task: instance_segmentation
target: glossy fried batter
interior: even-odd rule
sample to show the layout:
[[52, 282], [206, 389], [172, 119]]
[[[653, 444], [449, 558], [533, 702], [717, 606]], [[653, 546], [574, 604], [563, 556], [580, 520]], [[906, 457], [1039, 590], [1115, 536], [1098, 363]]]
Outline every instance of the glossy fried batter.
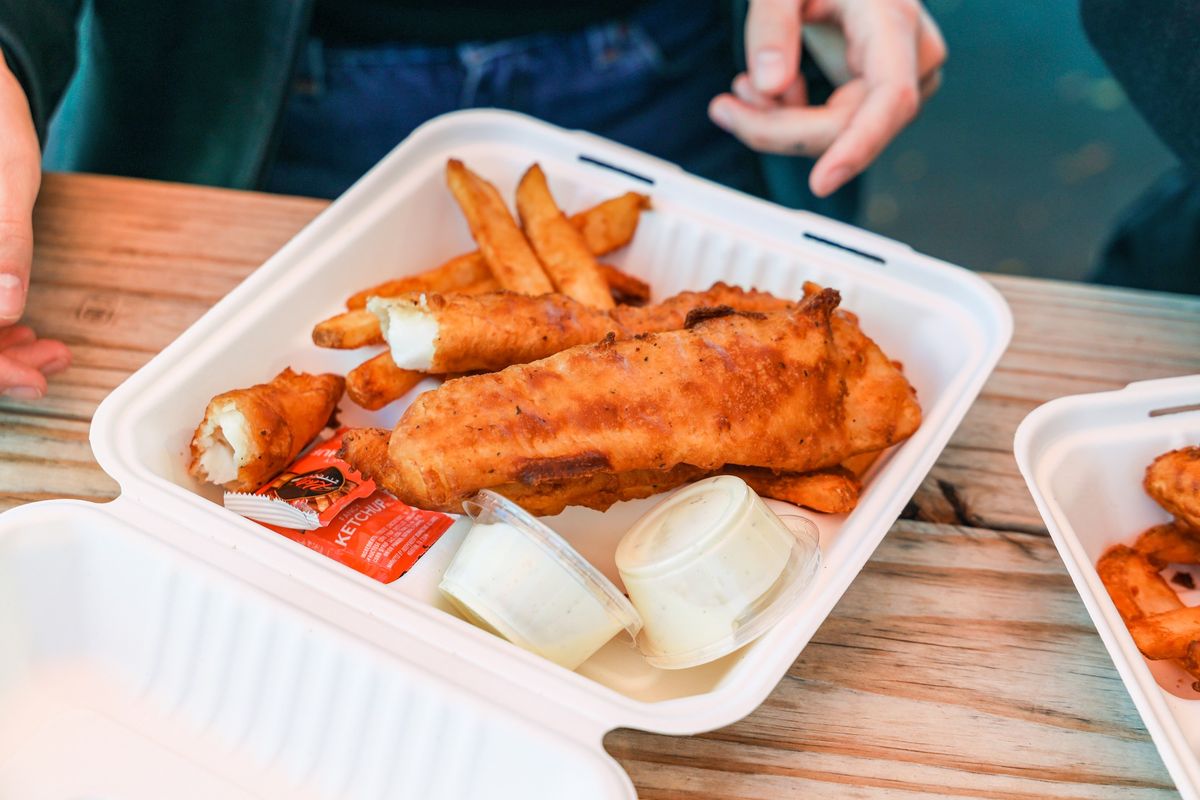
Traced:
[[232, 491], [255, 491], [294, 461], [301, 451], [330, 422], [345, 386], [343, 377], [331, 374], [312, 375], [294, 372], [287, 367], [268, 383], [222, 393], [210, 401], [191, 441], [189, 473], [197, 478], [219, 484]]
[[426, 509], [452, 508], [479, 488], [514, 483], [532, 486], [575, 480], [602, 473], [620, 474], [644, 470], [669, 471], [684, 463], [707, 473], [731, 462], [786, 472], [803, 472], [830, 467], [857, 453], [882, 449], [912, 434], [921, 419], [913, 391], [895, 366], [847, 318], [833, 325], [838, 293], [825, 289], [791, 311], [768, 314], [729, 314], [682, 330], [574, 348], [536, 363], [452, 381], [418, 398], [397, 425], [390, 442], [391, 488], [402, 500]]
[[1182, 607], [1182, 602], [1174, 591], [1159, 574], [1159, 568], [1141, 553], [1124, 545], [1117, 545], [1108, 549], [1097, 562], [1097, 573], [1126, 624], [1146, 616], [1176, 609]]
[[[517, 483], [488, 487], [520, 505], [527, 511], [538, 516], [553, 516], [574, 505], [604, 511], [617, 502], [650, 497], [712, 474], [689, 464], [680, 464], [670, 470], [642, 470], [626, 473], [597, 473], [582, 478], [545, 482], [533, 486]], [[853, 473], [841, 466], [802, 474], [783, 473], [779, 474], [757, 468], [726, 466], [717, 472], [741, 477], [761, 496], [793, 503], [824, 513], [848, 513], [857, 502], [861, 487]], [[385, 490], [395, 493], [388, 455], [388, 442], [392, 432], [382, 429], [356, 429], [344, 435], [341, 457], [357, 470]]]
[[[434, 373], [492, 371], [541, 359], [575, 346], [598, 342], [610, 334], [621, 340], [640, 334], [684, 328], [689, 313], [698, 308], [726, 306], [741, 311], [771, 311], [789, 308], [793, 304], [770, 294], [717, 283], [705, 292], [684, 292], [653, 305], [641, 307], [622, 306], [609, 310], [595, 308], [558, 293], [530, 296], [509, 292], [475, 295], [421, 293], [373, 299], [370, 304], [388, 341], [401, 343], [392, 352], [399, 366]], [[437, 334], [431, 343], [432, 358], [423, 350], [411, 361], [405, 360], [414, 340], [427, 334], [431, 322]]]
[[1156, 458], [1146, 470], [1144, 486], [1148, 494], [1166, 510], [1175, 516], [1194, 531], [1200, 531], [1200, 447], [1190, 446], [1171, 451]]

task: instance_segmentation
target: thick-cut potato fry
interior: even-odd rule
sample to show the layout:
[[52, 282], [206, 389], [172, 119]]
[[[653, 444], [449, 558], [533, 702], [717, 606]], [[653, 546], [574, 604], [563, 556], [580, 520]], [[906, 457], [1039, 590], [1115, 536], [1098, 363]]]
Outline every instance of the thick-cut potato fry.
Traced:
[[[1160, 624], [1147, 622], [1163, 615], [1186, 610], [1180, 598], [1159, 573], [1160, 564], [1154, 563], [1144, 554], [1123, 545], [1117, 545], [1105, 552], [1097, 563], [1097, 571], [1140, 650], [1149, 658], [1175, 658], [1177, 663], [1193, 677], [1198, 679], [1194, 687], [1200, 692], [1200, 629], [1193, 627], [1190, 634], [1174, 629], [1171, 640], [1166, 643]], [[1168, 526], [1158, 526], [1144, 533], [1138, 542], [1139, 548], [1146, 539], [1148, 545], [1154, 541], [1151, 535]], [[1150, 655], [1161, 651], [1165, 647], [1177, 654], [1173, 656]]]
[[452, 159], [447, 163], [446, 172], [447, 184], [462, 210], [477, 244], [492, 273], [503, 288], [523, 294], [539, 295], [553, 291], [553, 287], [534, 251], [494, 186], [471, 171], [460, 160]]
[[[347, 308], [351, 310], [365, 307], [367, 299], [372, 296], [393, 296], [410, 292], [429, 291], [445, 292], [462, 291], [467, 285], [493, 278], [486, 261], [478, 250], [452, 258], [439, 266], [418, 274], [385, 282], [356, 293], [346, 301]], [[628, 244], [636, 231], [641, 211], [649, 207], [649, 198], [637, 193], [629, 192], [571, 216], [570, 221], [583, 235], [589, 250], [596, 256], [605, 255]], [[645, 282], [608, 264], [599, 264], [616, 302], [637, 305], [650, 301], [650, 288]]]
[[1193, 642], [1200, 640], [1200, 607], [1183, 607], [1129, 621], [1127, 625], [1135, 643], [1144, 656], [1153, 660], [1187, 658]]
[[614, 303], [635, 306], [645, 305], [651, 298], [650, 286], [644, 281], [609, 264], [600, 263], [598, 267], [608, 287]]
[[1135, 549], [1160, 568], [1168, 564], [1200, 564], [1200, 538], [1193, 534], [1177, 522], [1153, 526], [1141, 534], [1134, 545]]
[[599, 308], [612, 308], [614, 304], [609, 289], [600, 272], [596, 260], [579, 230], [569, 222], [554, 200], [544, 174], [539, 165], [533, 164], [519, 182], [516, 192], [516, 206], [523, 229], [537, 256], [558, 292], [587, 305]]
[[1108, 549], [1097, 562], [1097, 571], [1116, 607], [1126, 624], [1143, 617], [1168, 611], [1182, 607], [1182, 602], [1174, 591], [1161, 576], [1158, 569], [1142, 554], [1124, 545], [1117, 545]]
[[399, 369], [392, 360], [390, 353], [386, 351], [360, 364], [346, 375], [346, 390], [351, 399], [360, 406], [369, 410], [377, 410], [400, 398], [414, 387], [426, 376], [422, 373]]
[[[566, 507], [576, 505], [604, 511], [616, 502], [650, 497], [712, 474], [729, 474], [742, 478], [761, 496], [801, 505], [823, 513], [848, 513], [858, 501], [857, 480], [840, 468], [804, 473], [774, 473], [763, 469], [727, 466], [713, 473], [687, 464], [680, 464], [669, 470], [639, 470], [622, 473], [598, 473], [579, 478], [544, 482], [531, 485], [515, 482], [492, 488], [532, 513], [541, 516], [551, 516], [562, 512]], [[385, 482], [389, 479], [390, 470], [383, 469], [378, 473]], [[376, 464], [387, 465], [377, 459]]]
[[318, 323], [312, 330], [312, 341], [318, 347], [338, 349], [351, 349], [383, 343], [378, 318], [367, 309], [356, 309], [342, 313]]
[[855, 508], [861, 492], [861, 484], [852, 472], [842, 467], [837, 467], [806, 473], [775, 473], [766, 469], [726, 466], [721, 472], [741, 478], [759, 495], [805, 507], [823, 513], [837, 514], [848, 513]]
[[[378, 317], [364, 306], [336, 315], [317, 324], [312, 333], [313, 343], [320, 347], [336, 349], [351, 349], [385, 343]], [[498, 284], [490, 276], [464, 286], [452, 292], [452, 294], [472, 295], [493, 293], [499, 290]], [[394, 284], [399, 285], [404, 281], [395, 281]]]
[[1200, 691], [1200, 641], [1194, 641], [1189, 644], [1187, 653], [1176, 662], [1193, 677], [1197, 679], [1192, 685], [1193, 691]]
[[481, 253], [476, 251], [454, 257], [437, 267], [417, 274], [385, 282], [356, 293], [345, 302], [349, 310], [364, 308], [370, 296], [391, 296], [408, 292], [435, 291], [441, 292], [462, 291], [464, 287], [484, 281], [493, 279], [491, 271]]
[[856, 478], [861, 479], [877, 460], [882, 455], [883, 451], [875, 451], [858, 454], [847, 459], [842, 463], [843, 467], [853, 474]]
[[632, 191], [621, 196], [605, 201], [586, 211], [571, 216], [570, 220], [581, 232], [591, 252], [596, 255], [604, 255], [629, 243], [635, 234], [642, 211], [650, 208], [650, 199], [646, 196]]

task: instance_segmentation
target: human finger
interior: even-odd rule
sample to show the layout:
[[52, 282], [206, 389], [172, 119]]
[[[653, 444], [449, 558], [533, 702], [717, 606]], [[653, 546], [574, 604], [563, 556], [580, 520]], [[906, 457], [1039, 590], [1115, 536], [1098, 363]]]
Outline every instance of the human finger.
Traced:
[[27, 326], [23, 325], [15, 325], [7, 327], [0, 328], [0, 350], [12, 345], [22, 344], [34, 341], [37, 338], [35, 332]]
[[837, 91], [843, 94], [840, 100], [833, 96], [827, 105], [812, 107], [793, 107], [783, 106], [764, 110], [745, 103], [735, 97], [727, 95], [715, 99], [710, 106], [710, 114], [716, 122], [752, 149], [761, 152], [815, 156], [825, 151], [843, 129], [855, 105], [853, 94], [861, 90], [861, 86], [852, 86], [847, 94], [844, 87]]
[[747, 73], [741, 73], [733, 80], [731, 87], [733, 95], [743, 102], [756, 108], [765, 109], [776, 107], [779, 103], [777, 98], [758, 92], [754, 87]]
[[922, 79], [919, 86], [921, 102], [924, 103], [936, 93], [940, 88], [943, 76], [942, 71], [939, 70], [934, 72]]
[[31, 401], [45, 396], [47, 389], [46, 379], [38, 369], [29, 366], [19, 361], [0, 354], [0, 394], [13, 399]]
[[847, 38], [851, 48], [861, 54], [863, 66], [862, 77], [851, 82], [863, 81], [866, 91], [861, 104], [851, 117], [846, 127], [815, 166], [810, 176], [810, 186], [817, 196], [827, 196], [866, 168], [884, 148], [916, 115], [920, 102], [917, 69], [917, 32], [919, 21], [916, 7], [902, 3], [874, 15], [856, 17], [847, 21]]
[[745, 47], [748, 72], [754, 86], [758, 91], [768, 95], [776, 95], [782, 92], [798, 74], [802, 26], [800, 8], [801, 0], [750, 0], [745, 27]]
[[4, 348], [3, 355], [7, 358], [19, 361], [25, 365], [41, 371], [45, 375], [51, 375], [65, 370], [71, 362], [71, 354], [65, 344], [55, 340], [43, 339]]
[[940, 71], [945, 64], [948, 54], [947, 45], [939, 27], [924, 7], [919, 7], [918, 12], [918, 51], [917, 56], [919, 74], [923, 82], [932, 75]]
[[797, 106], [803, 106], [808, 104], [807, 87], [803, 77], [798, 75], [792, 83], [778, 96], [770, 96], [762, 93], [755, 89], [747, 73], [740, 73], [734, 80], [732, 84], [733, 95], [750, 105], [765, 109], [772, 108], [782, 105]]
[[23, 315], [33, 251], [32, 210], [40, 181], [40, 152], [28, 102], [19, 83], [0, 54], [0, 325], [11, 324]]

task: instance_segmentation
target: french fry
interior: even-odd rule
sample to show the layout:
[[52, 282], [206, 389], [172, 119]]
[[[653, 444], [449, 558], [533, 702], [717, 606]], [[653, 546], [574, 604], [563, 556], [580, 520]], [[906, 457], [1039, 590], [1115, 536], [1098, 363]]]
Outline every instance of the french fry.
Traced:
[[1182, 608], [1182, 602], [1174, 591], [1161, 576], [1157, 567], [1138, 551], [1123, 545], [1117, 545], [1108, 549], [1097, 562], [1097, 572], [1120, 614], [1127, 625], [1146, 616]]
[[608, 286], [610, 294], [614, 303], [636, 306], [644, 305], [649, 302], [651, 297], [650, 286], [644, 281], [609, 264], [599, 263], [598, 268]]
[[632, 191], [603, 202], [586, 211], [571, 216], [570, 220], [581, 232], [590, 251], [597, 256], [604, 255], [629, 243], [635, 234], [642, 211], [650, 208], [650, 199], [646, 196]]
[[609, 289], [600, 272], [596, 260], [579, 230], [570, 223], [556, 204], [540, 166], [535, 164], [526, 171], [516, 190], [516, 205], [523, 229], [537, 256], [558, 292], [587, 305], [599, 308], [612, 308], [614, 304]]
[[392, 296], [409, 292], [430, 291], [445, 292], [458, 291], [467, 286], [492, 279], [492, 272], [478, 250], [452, 258], [439, 266], [418, 274], [385, 282], [356, 293], [345, 302], [349, 310], [365, 308], [367, 299], [372, 296]]
[[1193, 642], [1200, 640], [1200, 607], [1182, 607], [1133, 620], [1127, 623], [1131, 635], [1142, 654], [1152, 660], [1187, 658]]
[[768, 469], [727, 466], [721, 472], [741, 478], [759, 495], [806, 507], [822, 513], [838, 514], [851, 512], [856, 505], [861, 492], [861, 485], [853, 473], [843, 467], [839, 467], [804, 473], [775, 473]]
[[[336, 349], [353, 349], [365, 346], [385, 344], [378, 318], [374, 314], [363, 307], [338, 314], [315, 325], [312, 335], [314, 344], [320, 347]], [[454, 290], [452, 294], [473, 295], [499, 291], [499, 285], [489, 276]], [[386, 290], [390, 286], [382, 284], [375, 289]], [[396, 287], [402, 284], [402, 280], [391, 282]]]
[[[1141, 552], [1119, 544], [1105, 552], [1097, 563], [1097, 571], [1140, 651], [1149, 659], [1174, 658], [1177, 664], [1197, 680], [1192, 687], [1200, 692], [1200, 627], [1172, 618], [1164, 625], [1162, 618], [1176, 613], [1196, 611], [1185, 607], [1179, 597], [1158, 572], [1159, 566]], [[1156, 526], [1143, 534], [1138, 543], [1161, 528], [1170, 526]], [[1163, 652], [1169, 652], [1175, 655], [1158, 655]]]
[[881, 455], [883, 451], [873, 451], [856, 455], [846, 459], [842, 462], [842, 466], [850, 472], [857, 478], [861, 479]]
[[1133, 547], [1159, 568], [1168, 564], [1200, 564], [1200, 539], [1176, 522], [1151, 527], [1141, 534]]
[[384, 343], [377, 317], [365, 309], [358, 309], [342, 313], [318, 323], [312, 331], [312, 340], [317, 347], [341, 349], [353, 349], [365, 346]]
[[[440, 266], [418, 274], [385, 282], [356, 293], [346, 301], [349, 310], [364, 308], [370, 296], [393, 296], [410, 292], [425, 291], [452, 292], [485, 280], [493, 280], [490, 269], [479, 250], [452, 258]], [[590, 251], [597, 256], [605, 255], [628, 244], [636, 231], [641, 211], [649, 207], [649, 197], [630, 191], [624, 195], [608, 200], [570, 217], [571, 223], [580, 230]], [[645, 282], [610, 265], [599, 264], [616, 302], [638, 305], [650, 301], [650, 288]]]
[[452, 159], [447, 163], [446, 177], [450, 189], [462, 210], [482, 254], [493, 274], [503, 288], [523, 294], [538, 295], [553, 292], [553, 287], [535, 253], [503, 201], [495, 187], [472, 172], [460, 160]]
[[426, 376], [422, 373], [401, 369], [395, 365], [389, 352], [386, 351], [360, 364], [346, 375], [346, 392], [356, 404], [368, 410], [377, 410], [400, 398], [414, 387]]

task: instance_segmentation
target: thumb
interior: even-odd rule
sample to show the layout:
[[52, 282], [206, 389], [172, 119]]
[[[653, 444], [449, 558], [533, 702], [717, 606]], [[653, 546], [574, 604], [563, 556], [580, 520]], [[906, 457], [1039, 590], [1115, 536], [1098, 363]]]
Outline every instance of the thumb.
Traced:
[[32, 227], [28, 211], [11, 211], [0, 207], [0, 326], [12, 324], [23, 315], [32, 258]]
[[0, 54], [0, 325], [8, 325], [20, 318], [24, 310], [33, 252], [32, 213], [40, 182], [40, 151], [28, 103], [20, 85]]

